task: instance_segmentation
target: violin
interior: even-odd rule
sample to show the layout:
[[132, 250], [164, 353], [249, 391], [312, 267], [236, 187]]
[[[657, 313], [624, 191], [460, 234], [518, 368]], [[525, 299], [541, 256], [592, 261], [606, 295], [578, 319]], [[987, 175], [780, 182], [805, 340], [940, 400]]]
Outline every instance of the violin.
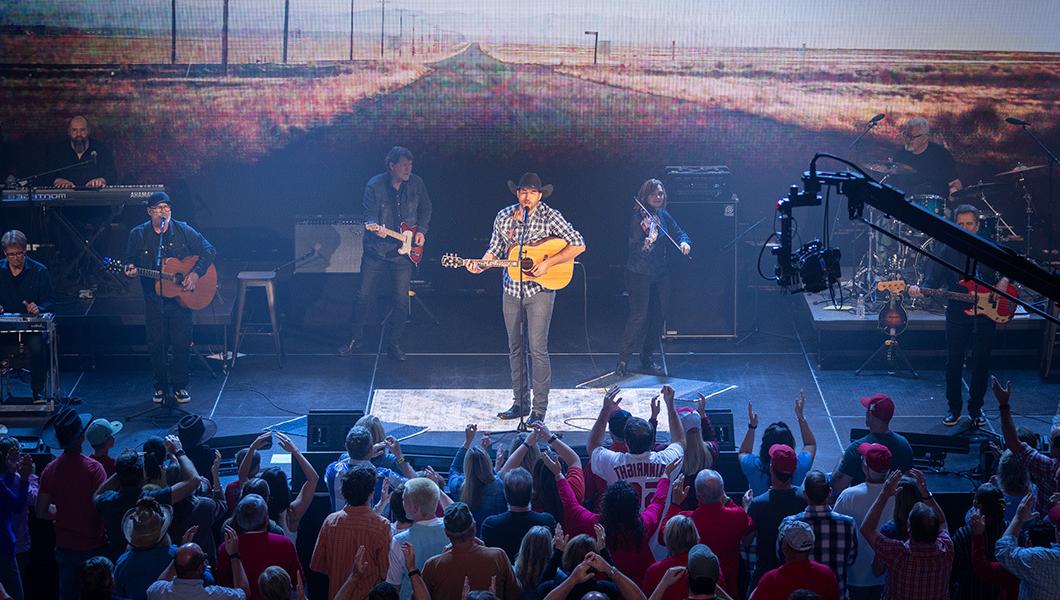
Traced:
[[637, 203], [643, 216], [641, 223], [642, 228], [646, 234], [643, 247], [645, 251], [649, 250], [658, 238], [660, 224], [658, 215], [649, 213], [643, 205], [638, 201]]

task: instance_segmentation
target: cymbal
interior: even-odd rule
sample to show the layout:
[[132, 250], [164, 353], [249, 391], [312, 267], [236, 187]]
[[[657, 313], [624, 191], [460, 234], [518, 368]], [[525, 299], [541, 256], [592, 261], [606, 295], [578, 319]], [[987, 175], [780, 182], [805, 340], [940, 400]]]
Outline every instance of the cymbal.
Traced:
[[991, 188], [997, 188], [1005, 186], [1006, 184], [995, 182], [986, 182], [972, 185], [963, 188], [953, 194], [954, 197], [959, 198], [965, 198], [976, 195], [982, 192], [991, 191], [998, 191]]
[[1003, 176], [1019, 174], [1027, 172], [1046, 168], [1048, 166], [1043, 164], [1043, 165], [1026, 166], [1021, 164], [1016, 167], [1008, 171], [1002, 172], [995, 175], [996, 176]]
[[911, 166], [898, 162], [888, 161], [886, 162], [871, 162], [865, 163], [865, 167], [877, 173], [890, 175], [909, 174], [916, 173], [916, 170]]

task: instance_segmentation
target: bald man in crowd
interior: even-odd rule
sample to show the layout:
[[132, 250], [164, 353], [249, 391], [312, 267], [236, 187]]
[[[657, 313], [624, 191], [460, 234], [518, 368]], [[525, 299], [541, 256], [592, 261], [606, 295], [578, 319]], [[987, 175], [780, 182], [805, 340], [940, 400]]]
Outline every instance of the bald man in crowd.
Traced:
[[116, 182], [116, 174], [113, 155], [109, 148], [91, 136], [91, 127], [87, 118], [82, 115], [76, 115], [67, 122], [67, 136], [63, 141], [47, 149], [45, 166], [49, 169], [56, 169], [84, 162], [85, 164], [63, 170], [53, 175], [53, 179], [39, 182], [41, 184], [49, 183], [54, 187], [67, 189], [76, 187], [99, 188]]

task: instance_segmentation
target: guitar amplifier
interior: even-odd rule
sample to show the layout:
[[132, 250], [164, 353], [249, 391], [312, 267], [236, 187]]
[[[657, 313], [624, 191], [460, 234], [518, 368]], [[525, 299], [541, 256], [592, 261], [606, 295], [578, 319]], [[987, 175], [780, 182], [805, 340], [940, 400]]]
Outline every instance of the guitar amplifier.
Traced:
[[295, 273], [359, 273], [362, 260], [364, 227], [362, 217], [343, 215], [301, 215], [295, 217], [295, 257], [306, 257], [295, 264]]
[[314, 451], [345, 451], [345, 439], [348, 432], [364, 414], [364, 410], [350, 409], [310, 409], [307, 415], [307, 450]]

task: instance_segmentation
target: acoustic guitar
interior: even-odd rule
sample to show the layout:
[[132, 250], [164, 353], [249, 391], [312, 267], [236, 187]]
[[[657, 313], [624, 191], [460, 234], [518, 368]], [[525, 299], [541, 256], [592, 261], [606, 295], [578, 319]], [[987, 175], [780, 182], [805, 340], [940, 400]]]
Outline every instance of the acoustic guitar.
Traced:
[[[978, 284], [970, 280], [963, 280], [959, 282], [969, 292], [957, 292], [949, 290], [926, 288], [920, 288], [921, 293], [925, 296], [939, 297], [974, 304], [971, 308], [964, 310], [965, 314], [972, 316], [981, 316], [1000, 324], [1008, 323], [1014, 315], [1016, 304], [1012, 301], [989, 288]], [[906, 283], [901, 280], [877, 282], [877, 289], [897, 293], [904, 292], [907, 288]], [[1014, 297], [1018, 296], [1018, 290], [1014, 285], [1008, 284], [1005, 292]]]
[[369, 232], [382, 232], [386, 236], [401, 242], [402, 246], [398, 248], [398, 254], [407, 256], [414, 264], [418, 266], [422, 260], [423, 250], [423, 245], [417, 246], [412, 243], [417, 232], [417, 226], [409, 226], [403, 222], [400, 225], [400, 231], [394, 231], [382, 225], [375, 224], [371, 225], [366, 224], [365, 227]]
[[[193, 310], [199, 310], [209, 305], [213, 300], [217, 287], [217, 274], [215, 266], [211, 264], [204, 275], [199, 278], [193, 291], [185, 291], [182, 286], [184, 279], [192, 270], [199, 260], [199, 256], [189, 256], [183, 259], [172, 257], [164, 258], [161, 269], [148, 269], [137, 267], [138, 276], [155, 280], [155, 291], [163, 297], [174, 298], [181, 306]], [[123, 274], [127, 265], [112, 258], [104, 258], [103, 262], [108, 270]]]
[[574, 263], [570, 261], [556, 265], [552, 265], [544, 275], [535, 277], [529, 273], [535, 266], [548, 258], [557, 254], [567, 247], [567, 242], [561, 238], [550, 237], [533, 244], [523, 245], [523, 257], [519, 258], [519, 245], [513, 246], [509, 252], [507, 259], [476, 259], [462, 258], [454, 254], [446, 254], [441, 259], [442, 266], [450, 268], [461, 268], [468, 264], [474, 264], [484, 269], [497, 267], [506, 269], [512, 280], [519, 281], [521, 271], [523, 282], [532, 281], [549, 290], [558, 290], [567, 286], [573, 277]]

